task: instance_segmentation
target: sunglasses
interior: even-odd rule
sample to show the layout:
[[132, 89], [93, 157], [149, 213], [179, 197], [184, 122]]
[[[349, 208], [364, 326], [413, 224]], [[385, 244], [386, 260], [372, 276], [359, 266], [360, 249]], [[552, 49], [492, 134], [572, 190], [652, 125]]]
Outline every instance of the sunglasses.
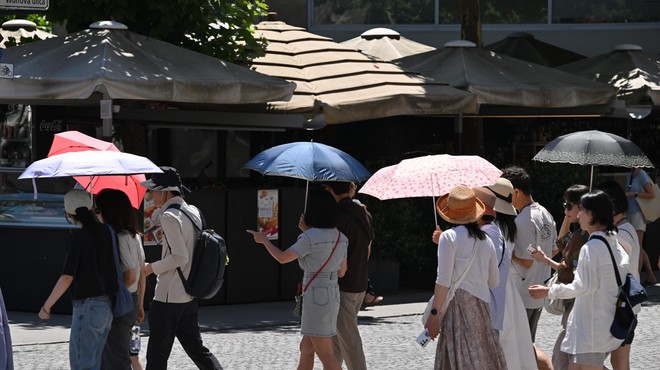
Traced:
[[563, 205], [564, 209], [567, 210], [571, 210], [575, 204], [568, 202], [564, 202]]

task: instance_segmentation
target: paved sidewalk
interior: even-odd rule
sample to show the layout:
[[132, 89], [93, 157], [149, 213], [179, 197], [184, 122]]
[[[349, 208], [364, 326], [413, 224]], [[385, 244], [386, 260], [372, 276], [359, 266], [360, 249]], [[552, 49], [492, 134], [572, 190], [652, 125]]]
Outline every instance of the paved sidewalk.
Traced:
[[[276, 326], [299, 325], [299, 320], [291, 314], [294, 305], [293, 301], [279, 301], [248, 304], [212, 306], [204, 306], [199, 308], [199, 317], [200, 327], [203, 332], [214, 331], [227, 331], [252, 328], [264, 328]], [[40, 320], [36, 313], [18, 312], [8, 312], [13, 345], [29, 345], [68, 342], [71, 316], [54, 314], [49, 321]], [[418, 314], [424, 310], [425, 303], [433, 292], [407, 291], [399, 294], [386, 297], [382, 305], [374, 306], [360, 312], [360, 316], [366, 318], [383, 318]], [[150, 331], [146, 320], [142, 326], [142, 330], [145, 335]]]
[[[300, 340], [299, 321], [290, 315], [294, 302], [269, 302], [265, 303], [204, 307], [200, 307], [200, 321], [204, 343], [218, 358], [226, 369], [295, 369], [298, 356], [298, 344]], [[404, 292], [398, 295], [386, 296], [383, 305], [368, 308], [360, 313], [360, 328], [369, 370], [433, 369], [436, 344], [433, 342], [423, 349], [413, 341], [422, 330], [421, 315], [431, 292]], [[70, 316], [60, 314], [45, 324], [38, 319], [35, 313], [24, 313], [8, 312], [14, 343], [14, 357], [17, 369], [46, 370], [68, 369], [68, 337]], [[639, 316], [639, 321], [631, 356], [631, 370], [657, 369], [660, 362], [657, 335], [660, 330], [660, 285], [649, 288], [650, 301], [646, 302]], [[559, 330], [560, 318], [543, 312], [537, 332], [537, 345], [547, 353], [551, 353], [553, 345]], [[196, 369], [176, 340], [168, 364], [170, 369]], [[150, 338], [146, 334], [142, 339], [141, 361], [145, 363], [146, 348]], [[322, 369], [317, 359], [315, 368]], [[143, 328], [148, 332], [148, 326], [146, 322]]]

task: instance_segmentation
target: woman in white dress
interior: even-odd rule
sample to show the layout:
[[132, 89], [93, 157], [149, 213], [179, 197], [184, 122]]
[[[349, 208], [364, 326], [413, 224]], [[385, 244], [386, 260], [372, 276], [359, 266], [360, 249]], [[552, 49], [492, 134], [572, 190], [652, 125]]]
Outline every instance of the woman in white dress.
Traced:
[[515, 218], [517, 213], [511, 202], [513, 190], [513, 186], [509, 180], [500, 177], [495, 185], [486, 187], [497, 197], [493, 208], [496, 212], [495, 224], [499, 227], [505, 243], [504, 253], [501, 257], [500, 270], [505, 269], [504, 281], [501, 277], [500, 285], [505, 284], [503, 327], [499, 334], [499, 338], [506, 360], [507, 365], [509, 369], [536, 370], [537, 366], [534, 346], [531, 339], [531, 334], [528, 323], [520, 318], [525, 317], [526, 313], [523, 301], [513, 279], [520, 278], [518, 274], [511, 274], [511, 257], [515, 241], [516, 229]]

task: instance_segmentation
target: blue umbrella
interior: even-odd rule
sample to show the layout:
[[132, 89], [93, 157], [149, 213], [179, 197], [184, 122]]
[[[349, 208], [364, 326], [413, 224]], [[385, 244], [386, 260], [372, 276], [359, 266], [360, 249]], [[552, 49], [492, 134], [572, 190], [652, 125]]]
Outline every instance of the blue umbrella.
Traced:
[[[358, 161], [347, 153], [330, 146], [312, 141], [308, 142], [294, 142], [273, 147], [262, 152], [245, 164], [243, 168], [254, 170], [264, 175], [280, 176], [296, 178], [307, 180], [306, 199], [309, 182], [349, 181], [359, 183], [370, 177], [368, 170]], [[305, 199], [305, 209], [307, 200]]]
[[292, 177], [314, 182], [327, 181], [343, 181], [362, 182], [371, 176], [368, 170], [357, 160], [343, 151], [327, 145], [313, 142], [294, 142], [273, 147], [262, 152], [245, 164], [243, 168], [254, 170], [265, 175]]

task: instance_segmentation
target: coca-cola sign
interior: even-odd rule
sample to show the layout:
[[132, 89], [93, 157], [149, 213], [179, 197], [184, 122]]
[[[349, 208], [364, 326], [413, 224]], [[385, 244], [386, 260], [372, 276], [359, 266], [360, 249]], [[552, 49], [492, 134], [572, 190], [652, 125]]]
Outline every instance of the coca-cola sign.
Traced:
[[57, 119], [53, 119], [55, 120], [48, 121], [44, 119], [40, 122], [39, 127], [39, 131], [44, 132], [62, 132], [63, 120]]

